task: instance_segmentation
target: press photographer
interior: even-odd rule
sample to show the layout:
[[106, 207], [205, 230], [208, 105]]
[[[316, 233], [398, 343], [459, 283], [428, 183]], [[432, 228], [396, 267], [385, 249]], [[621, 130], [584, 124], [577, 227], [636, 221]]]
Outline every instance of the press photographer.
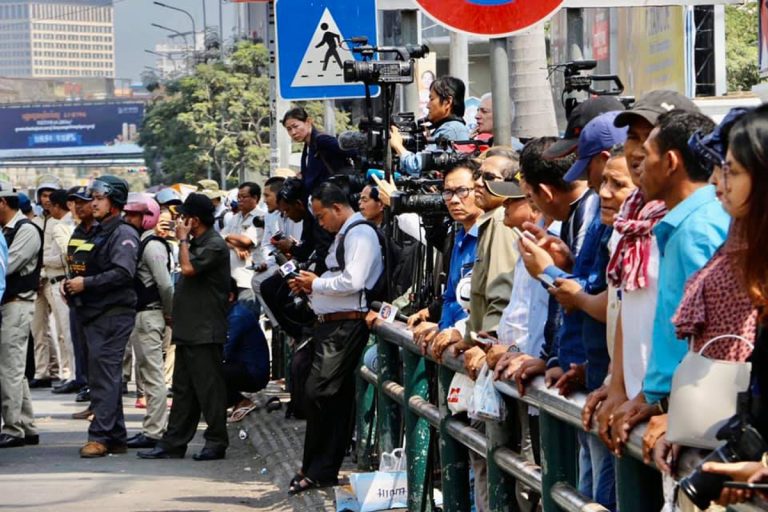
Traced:
[[[427, 119], [431, 125], [429, 137], [434, 140], [440, 138], [452, 141], [460, 141], [469, 139], [469, 133], [463, 119], [465, 108], [464, 100], [465, 94], [465, 84], [459, 79], [449, 76], [443, 76], [431, 83], [430, 90]], [[390, 133], [390, 144], [393, 150], [400, 158], [401, 171], [411, 175], [420, 175], [424, 167], [422, 154], [409, 152], [405, 147], [402, 135], [397, 127], [393, 126]], [[435, 151], [439, 149], [437, 145], [431, 144], [426, 147], [427, 152]]]
[[308, 271], [302, 271], [289, 284], [294, 294], [305, 293], [310, 297], [312, 310], [318, 315], [313, 334], [315, 351], [312, 366], [306, 385], [306, 403], [307, 425], [301, 472], [290, 483], [290, 493], [295, 494], [313, 488], [338, 484], [338, 472], [351, 436], [352, 416], [354, 409], [355, 371], [370, 333], [364, 320], [368, 309], [369, 291], [375, 287], [384, 269], [382, 250], [376, 230], [359, 213], [355, 213], [345, 192], [335, 184], [325, 183], [314, 190], [311, 208], [320, 226], [329, 232], [337, 234], [325, 260], [328, 270], [320, 276]]

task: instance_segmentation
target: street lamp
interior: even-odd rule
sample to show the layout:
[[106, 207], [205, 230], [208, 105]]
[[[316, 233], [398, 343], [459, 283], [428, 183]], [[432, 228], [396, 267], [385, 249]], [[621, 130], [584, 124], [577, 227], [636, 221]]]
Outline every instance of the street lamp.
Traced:
[[193, 63], [191, 65], [187, 62], [188, 72], [194, 64], [194, 52], [190, 53], [189, 42], [185, 34], [174, 29], [155, 23], [151, 23], [151, 26], [170, 32], [174, 34], [183, 38], [185, 47], [187, 52], [191, 58]]
[[193, 41], [193, 56], [196, 49], [196, 26], [194, 17], [187, 11], [183, 9], [163, 3], [158, 1], [154, 1], [153, 3], [161, 7], [176, 11], [181, 12], [187, 15], [191, 21], [192, 25]]

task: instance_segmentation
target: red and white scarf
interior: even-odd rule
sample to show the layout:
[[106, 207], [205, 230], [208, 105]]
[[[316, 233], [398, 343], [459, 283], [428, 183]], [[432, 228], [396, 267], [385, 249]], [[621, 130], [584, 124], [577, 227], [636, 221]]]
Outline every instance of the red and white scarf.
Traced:
[[626, 199], [613, 225], [613, 229], [621, 235], [615, 251], [608, 265], [607, 276], [612, 285], [622, 287], [627, 291], [644, 288], [647, 284], [647, 269], [651, 254], [652, 240], [652, 231], [655, 226], [667, 213], [667, 209], [663, 201], [656, 201], [646, 202], [639, 187]]

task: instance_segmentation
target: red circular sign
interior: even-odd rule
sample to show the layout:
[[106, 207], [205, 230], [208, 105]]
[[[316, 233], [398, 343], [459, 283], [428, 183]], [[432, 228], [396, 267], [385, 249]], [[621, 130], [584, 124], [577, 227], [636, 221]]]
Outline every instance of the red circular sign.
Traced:
[[426, 13], [438, 22], [456, 31], [485, 36], [496, 37], [503, 37], [528, 28], [551, 15], [561, 6], [564, 0], [416, 0]]

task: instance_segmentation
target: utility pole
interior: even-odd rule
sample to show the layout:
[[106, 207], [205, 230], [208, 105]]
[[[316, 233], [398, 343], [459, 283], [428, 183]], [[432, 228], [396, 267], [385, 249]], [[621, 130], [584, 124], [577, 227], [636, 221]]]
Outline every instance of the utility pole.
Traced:
[[[419, 10], [403, 10], [401, 13], [401, 33], [404, 44], [420, 44]], [[404, 111], [418, 113], [420, 104], [419, 99], [418, 76], [413, 82], [402, 86], [403, 95]]]
[[495, 145], [508, 145], [512, 138], [510, 108], [510, 84], [509, 67], [508, 42], [506, 38], [491, 38], [490, 44], [491, 87], [494, 128], [493, 134]]

